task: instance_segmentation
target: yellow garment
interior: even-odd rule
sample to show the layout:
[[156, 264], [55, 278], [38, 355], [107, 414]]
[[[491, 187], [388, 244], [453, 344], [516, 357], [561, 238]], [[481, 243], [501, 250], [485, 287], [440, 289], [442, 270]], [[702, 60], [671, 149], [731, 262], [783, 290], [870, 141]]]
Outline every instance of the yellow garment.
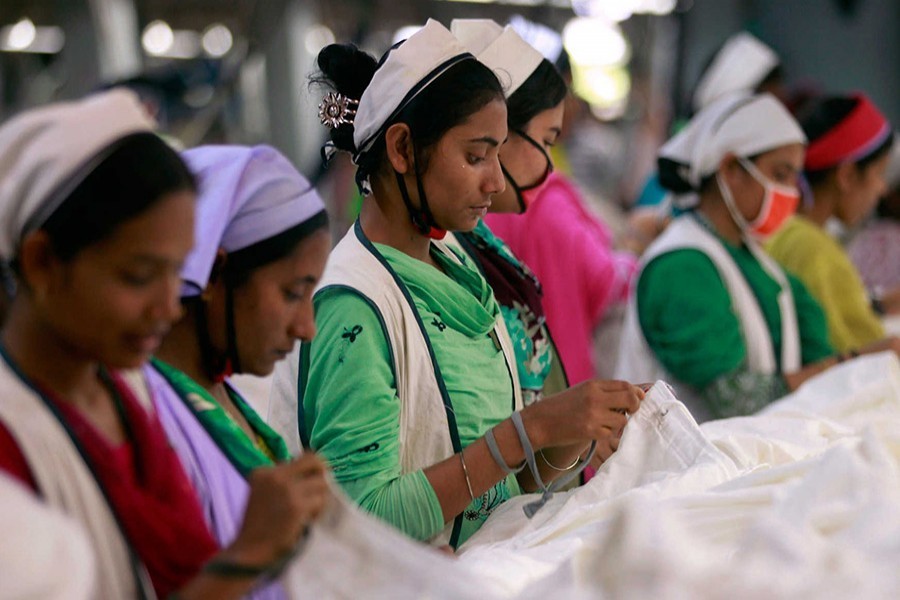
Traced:
[[852, 350], [885, 337], [883, 326], [873, 310], [859, 274], [842, 247], [822, 228], [804, 217], [795, 216], [766, 244], [767, 250], [784, 268], [797, 276], [822, 306], [826, 316], [831, 344], [840, 352]]

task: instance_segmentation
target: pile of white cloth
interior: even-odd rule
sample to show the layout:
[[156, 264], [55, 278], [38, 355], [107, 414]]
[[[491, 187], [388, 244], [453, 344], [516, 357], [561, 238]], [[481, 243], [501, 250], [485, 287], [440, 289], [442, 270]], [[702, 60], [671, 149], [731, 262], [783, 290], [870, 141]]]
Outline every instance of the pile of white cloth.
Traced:
[[417, 544], [343, 504], [314, 533], [309, 547], [289, 575], [299, 597], [352, 598], [424, 597], [435, 598], [763, 598], [900, 597], [900, 361], [888, 353], [847, 362], [812, 380], [759, 415], [712, 422], [699, 426], [663, 383], [656, 384], [627, 426], [619, 449], [587, 486], [556, 496], [530, 521], [521, 509], [533, 496], [518, 497], [503, 505], [464, 546], [455, 560]]

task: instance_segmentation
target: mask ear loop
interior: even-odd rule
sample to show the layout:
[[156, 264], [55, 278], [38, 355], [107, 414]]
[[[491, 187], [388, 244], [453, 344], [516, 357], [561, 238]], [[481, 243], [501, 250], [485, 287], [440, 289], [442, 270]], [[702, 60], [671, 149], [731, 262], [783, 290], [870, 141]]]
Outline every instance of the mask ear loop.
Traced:
[[525, 213], [527, 209], [523, 193], [539, 187], [544, 184], [553, 171], [553, 164], [549, 155], [541, 145], [522, 130], [516, 129], [513, 131], [537, 149], [544, 157], [546, 161], [546, 167], [544, 172], [540, 178], [534, 183], [523, 187], [518, 184], [501, 162], [501, 169], [506, 179], [510, 183], [514, 190], [519, 208], [520, 214]]
[[414, 162], [413, 160], [414, 172], [421, 206], [421, 210], [413, 206], [403, 175], [395, 170], [395, 175], [401, 195], [412, 222], [420, 233], [430, 238], [439, 240], [445, 238], [446, 230], [440, 229], [437, 225], [430, 210], [420, 175], [417, 152], [413, 143]]
[[546, 161], [546, 167], [544, 172], [536, 183], [522, 187], [522, 191], [526, 191], [542, 186], [554, 169], [553, 163], [551, 158], [542, 145], [535, 140], [523, 131], [518, 129], [513, 131], [533, 146], [542, 154]]

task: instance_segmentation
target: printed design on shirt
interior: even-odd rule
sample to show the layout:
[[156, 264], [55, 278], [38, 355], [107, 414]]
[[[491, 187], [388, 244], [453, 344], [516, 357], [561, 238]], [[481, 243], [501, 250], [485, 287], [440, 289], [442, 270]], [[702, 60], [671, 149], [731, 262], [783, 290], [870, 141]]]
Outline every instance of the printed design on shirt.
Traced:
[[341, 336], [341, 345], [338, 360], [338, 364], [344, 364], [346, 352], [350, 345], [354, 343], [363, 331], [363, 327], [358, 324], [349, 328], [345, 327], [343, 328], [343, 332]]
[[436, 311], [435, 316], [432, 320], [431, 325], [433, 325], [439, 332], [443, 332], [448, 326], [441, 320], [441, 313]]
[[484, 520], [504, 501], [509, 498], [510, 495], [504, 480], [489, 489], [472, 503], [464, 512], [464, 518], [470, 521]]

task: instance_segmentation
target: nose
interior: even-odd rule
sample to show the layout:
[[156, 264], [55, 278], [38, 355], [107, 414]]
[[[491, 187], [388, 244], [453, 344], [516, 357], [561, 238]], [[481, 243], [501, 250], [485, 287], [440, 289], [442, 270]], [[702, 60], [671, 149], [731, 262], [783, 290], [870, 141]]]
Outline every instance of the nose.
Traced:
[[311, 299], [302, 303], [294, 313], [293, 318], [289, 327], [289, 335], [294, 339], [299, 339], [305, 342], [311, 341], [315, 337], [317, 330], [315, 320], [314, 306]]
[[166, 278], [165, 285], [161, 286], [160, 293], [156, 296], [152, 311], [154, 318], [169, 323], [173, 323], [179, 320], [183, 315], [183, 308], [180, 299], [181, 280], [179, 276], [175, 275]]
[[485, 182], [485, 192], [493, 195], [504, 193], [506, 185], [506, 180], [502, 170], [499, 156], [492, 161], [492, 166]]

